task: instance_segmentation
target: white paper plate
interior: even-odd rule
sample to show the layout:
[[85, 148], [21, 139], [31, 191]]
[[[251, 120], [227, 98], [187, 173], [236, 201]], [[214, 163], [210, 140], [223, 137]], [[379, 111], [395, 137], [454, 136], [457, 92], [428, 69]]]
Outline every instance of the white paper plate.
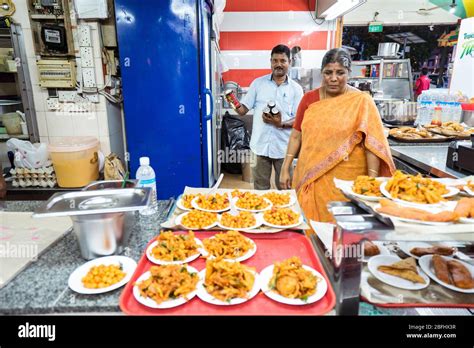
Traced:
[[178, 215], [175, 219], [175, 225], [180, 226], [186, 229], [191, 230], [204, 230], [212, 228], [216, 226], [217, 225], [217, 221], [210, 225], [202, 228], [193, 228], [186, 226], [182, 224], [182, 220], [185, 215], [189, 214], [189, 212], [185, 212], [185, 213]]
[[418, 274], [425, 280], [425, 284], [416, 283], [394, 276], [378, 271], [378, 267], [382, 265], [390, 265], [402, 260], [396, 256], [388, 255], [379, 255], [371, 258], [368, 263], [368, 268], [372, 275], [380, 281], [392, 286], [403, 289], [412, 290], [419, 290], [428, 287], [430, 280], [428, 276], [421, 271], [420, 267], [417, 267]]
[[[425, 225], [440, 226], [444, 226], [454, 224], [454, 222], [439, 222], [425, 221], [406, 218], [391, 215], [384, 213], [379, 212], [378, 210], [381, 206], [380, 204], [379, 204], [374, 207], [375, 211], [376, 211], [383, 216], [387, 217], [391, 219], [406, 222], [420, 224]], [[423, 207], [426, 208], [421, 210], [426, 210], [427, 212], [434, 213], [434, 211], [432, 211], [427, 207]], [[438, 208], [437, 212], [442, 210], [440, 210]], [[418, 208], [416, 209], [422, 209], [420, 208], [416, 207]]]
[[261, 214], [255, 214], [254, 212], [253, 216], [254, 215], [256, 221], [255, 225], [245, 228], [233, 228], [222, 225], [221, 222], [222, 215], [219, 215], [218, 217], [218, 221], [217, 226], [223, 229], [224, 230], [245, 231], [251, 230], [255, 229], [259, 227], [263, 224], [263, 218]]
[[[441, 202], [433, 204], [418, 203], [412, 202], [407, 201], [396, 198], [393, 198], [389, 192], [385, 188], [388, 182], [385, 182], [381, 184], [380, 189], [383, 195], [388, 198], [396, 202], [398, 202], [402, 203], [406, 205], [423, 208], [424, 207], [440, 207], [446, 204], [444, 203], [446, 202]], [[446, 186], [446, 188], [450, 191], [446, 194], [442, 195], [442, 197], [446, 198], [451, 197], [459, 193], [459, 189], [458, 189], [454, 187]]]
[[183, 196], [182, 194], [178, 200], [177, 199], [176, 206], [181, 210], [186, 211], [190, 211], [193, 209], [191, 208], [186, 208], [183, 203], [182, 196]]
[[370, 196], [358, 194], [353, 191], [352, 188], [348, 188], [350, 189], [347, 189], [348, 193], [349, 193], [363, 200], [375, 202], [379, 201], [383, 198], [385, 197], [381, 196], [383, 197]]
[[242, 211], [246, 211], [254, 213], [257, 213], [266, 211], [272, 208], [272, 204], [271, 201], [266, 198], [262, 198], [269, 204], [266, 208], [258, 210], [254, 210], [241, 208], [237, 206], [237, 202], [239, 198], [240, 197], [235, 197], [233, 198], [233, 202], [234, 204], [236, 209]]
[[[160, 309], [164, 309], [176, 307], [184, 304], [191, 300], [197, 293], [197, 289], [193, 291], [186, 295], [186, 298], [180, 297], [173, 299], [168, 300], [163, 302], [159, 304], [152, 299], [147, 297], [143, 297], [140, 293], [138, 286], [134, 284], [133, 290], [133, 294], [136, 300], [140, 303], [148, 307], [153, 308]], [[147, 271], [139, 277], [136, 281], [137, 284], [147, 279], [151, 276], [151, 272]], [[198, 270], [188, 265], [183, 265], [183, 267], [186, 267], [189, 273], [195, 273], [199, 274]]]
[[463, 188], [464, 191], [470, 196], [474, 197], [474, 191], [470, 189], [466, 184]]
[[[296, 197], [290, 194], [290, 202], [288, 204], [282, 205], [275, 205], [272, 203], [273, 206], [279, 208], [286, 208], [292, 206], [296, 203]], [[272, 192], [280, 194], [282, 194], [281, 192], [277, 191], [270, 191], [272, 190], [268, 191], [265, 193], [270, 193]], [[264, 198], [266, 198], [265, 196]]]
[[[131, 258], [123, 256], [108, 256], [106, 257], [98, 258], [90, 261], [78, 267], [70, 276], [68, 280], [68, 286], [75, 292], [83, 294], [98, 294], [114, 290], [126, 284], [131, 278], [138, 264]], [[91, 289], [84, 287], [82, 280], [93, 266], [106, 265], [119, 265], [122, 264], [122, 269], [126, 274], [124, 278], [119, 282], [105, 288], [95, 289]]]
[[[229, 258], [224, 258], [223, 260], [231, 262], [241, 262], [246, 260], [252, 257], [256, 253], [257, 249], [257, 247], [255, 243], [252, 239], [246, 237], [244, 237], [248, 239], [253, 246], [253, 247], [246, 252], [246, 253], [239, 257], [235, 259]], [[205, 249], [204, 245], [202, 249], [201, 248], [201, 253], [202, 255], [210, 260], [215, 259], [215, 256], [209, 254], [209, 252]], [[211, 237], [208, 239], [213, 239], [216, 237]]]
[[364, 257], [362, 261], [366, 263], [373, 257], [381, 255], [391, 255], [390, 251], [389, 250], [384, 244], [382, 241], [372, 241], [372, 243], [376, 245], [379, 249], [380, 250], [380, 254], [372, 256], [367, 256], [367, 258], [364, 254]]
[[264, 218], [262, 215], [263, 222], [265, 225], [276, 228], [287, 229], [296, 227], [304, 223], [304, 219], [302, 215], [300, 214], [299, 218], [297, 223], [290, 225], [281, 226], [268, 223]]
[[216, 305], [220, 305], [224, 306], [235, 305], [243, 303], [248, 301], [257, 295], [260, 290], [260, 285], [259, 276], [257, 272], [251, 272], [255, 275], [255, 279], [253, 287], [248, 294], [247, 298], [233, 298], [228, 302], [220, 300], [209, 294], [206, 289], [203, 285], [205, 280], [205, 276], [206, 270], [204, 269], [199, 273], [200, 277], [200, 280], [197, 287], [197, 294], [199, 298], [205, 302]]
[[305, 301], [301, 299], [296, 299], [287, 298], [270, 289], [268, 285], [272, 277], [273, 273], [274, 265], [270, 265], [260, 272], [260, 280], [262, 292], [268, 297], [278, 302], [290, 305], [305, 305], [313, 303], [318, 301], [323, 298], [327, 291], [328, 287], [327, 283], [323, 276], [318, 272], [312, 268], [308, 266], [304, 265], [302, 266], [304, 269], [309, 271], [319, 279], [317, 283], [316, 292], [312, 295]]
[[230, 209], [230, 202], [229, 205], [227, 207], [219, 210], [212, 210], [201, 208], [197, 203], [197, 199], [200, 197], [196, 197], [196, 198], [192, 200], [191, 204], [195, 209], [208, 212], [218, 213], [226, 211]]
[[194, 238], [196, 243], [198, 246], [197, 253], [183, 260], [179, 261], [168, 261], [155, 258], [152, 253], [153, 248], [158, 245], [159, 241], [156, 240], [147, 248], [146, 253], [147, 258], [153, 263], [160, 265], [172, 265], [183, 264], [188, 263], [198, 258], [201, 254], [200, 250], [202, 250], [203, 246], [202, 242], [198, 239]]
[[[434, 269], [433, 265], [432, 260], [433, 255], [425, 255], [420, 258], [419, 261], [420, 266], [425, 273], [432, 279], [441, 285], [445, 287], [454, 291], [465, 293], [474, 293], [474, 288], [470, 289], [463, 289], [446, 283], [437, 278]], [[449, 257], [441, 256], [447, 260], [454, 260], [459, 262], [465, 266], [470, 272], [473, 278], [474, 276], [474, 266], [468, 264], [460, 260], [454, 259]]]
[[467, 224], [474, 224], [474, 218], [461, 218], [460, 217], [459, 222]]

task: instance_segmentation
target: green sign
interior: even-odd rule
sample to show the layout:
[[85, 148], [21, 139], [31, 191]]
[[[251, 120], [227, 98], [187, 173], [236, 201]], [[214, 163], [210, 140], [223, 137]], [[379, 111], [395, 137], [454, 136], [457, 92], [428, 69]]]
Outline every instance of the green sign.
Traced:
[[369, 32], [382, 32], [383, 30], [383, 23], [381, 22], [372, 22], [370, 23], [369, 24]]

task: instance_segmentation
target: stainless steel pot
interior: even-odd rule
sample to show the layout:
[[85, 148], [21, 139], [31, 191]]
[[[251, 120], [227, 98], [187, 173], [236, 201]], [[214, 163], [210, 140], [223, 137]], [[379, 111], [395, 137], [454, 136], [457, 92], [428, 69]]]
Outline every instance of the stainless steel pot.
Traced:
[[398, 52], [400, 48], [400, 44], [391, 42], [389, 43], [379, 43], [377, 56], [382, 57], [398, 57]]
[[23, 111], [22, 108], [22, 102], [18, 100], [12, 100], [0, 99], [0, 115], [12, 112], [16, 112], [18, 110]]
[[68, 216], [72, 219], [74, 232], [77, 238], [82, 256], [87, 260], [103, 256], [120, 253], [126, 245], [135, 219], [133, 212], [146, 208], [149, 203], [151, 188], [118, 188], [116, 189], [93, 190], [74, 192], [62, 194], [56, 193], [45, 203], [36, 210], [32, 217], [45, 217]]

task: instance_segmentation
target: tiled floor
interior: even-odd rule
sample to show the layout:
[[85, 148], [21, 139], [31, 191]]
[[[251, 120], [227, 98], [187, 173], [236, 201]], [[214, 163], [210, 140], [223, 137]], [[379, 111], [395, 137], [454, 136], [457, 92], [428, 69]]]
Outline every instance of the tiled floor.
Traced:
[[[243, 180], [242, 174], [233, 174], [225, 173], [224, 171], [224, 177], [222, 182], [219, 187], [221, 188], [244, 189], [253, 189], [253, 184]], [[271, 182], [271, 189], [276, 189], [276, 187], [274, 181], [274, 171], [272, 171]]]

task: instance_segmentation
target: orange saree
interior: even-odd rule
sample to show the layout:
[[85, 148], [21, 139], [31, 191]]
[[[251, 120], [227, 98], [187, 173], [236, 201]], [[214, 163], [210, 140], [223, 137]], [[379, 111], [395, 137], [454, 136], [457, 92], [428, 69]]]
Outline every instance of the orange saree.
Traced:
[[327, 204], [331, 201], [348, 201], [335, 185], [333, 179], [353, 180], [359, 175], [367, 175], [366, 149], [370, 151], [380, 159], [379, 176], [390, 176], [395, 170], [388, 143], [383, 133], [383, 129], [380, 117], [374, 102], [368, 94], [357, 91], [350, 90], [350, 92], [337, 97], [321, 100], [310, 105], [305, 112], [301, 127], [302, 141], [297, 164], [293, 178], [293, 186], [297, 192], [299, 202], [306, 216], [311, 220], [323, 222], [334, 222], [333, 218], [327, 209]]

